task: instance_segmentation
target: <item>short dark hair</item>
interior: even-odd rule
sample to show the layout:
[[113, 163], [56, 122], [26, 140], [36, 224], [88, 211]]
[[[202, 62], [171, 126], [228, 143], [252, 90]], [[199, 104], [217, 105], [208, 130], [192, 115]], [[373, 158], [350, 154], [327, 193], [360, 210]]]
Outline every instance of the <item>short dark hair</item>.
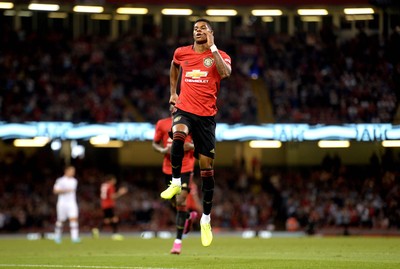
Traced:
[[197, 19], [194, 23], [195, 24], [198, 22], [204, 22], [208, 25], [210, 29], [213, 29], [211, 23], [208, 19], [202, 18]]

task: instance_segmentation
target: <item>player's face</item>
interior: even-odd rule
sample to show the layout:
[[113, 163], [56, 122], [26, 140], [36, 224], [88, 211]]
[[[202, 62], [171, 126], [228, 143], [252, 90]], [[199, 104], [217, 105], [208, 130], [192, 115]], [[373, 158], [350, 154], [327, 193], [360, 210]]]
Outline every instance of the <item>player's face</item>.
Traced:
[[74, 177], [75, 175], [75, 168], [73, 167], [68, 167], [65, 172], [66, 175], [70, 177]]
[[194, 41], [198, 44], [203, 44], [207, 42], [207, 38], [206, 31], [211, 31], [211, 30], [206, 22], [200, 21], [194, 25], [193, 31], [193, 35]]

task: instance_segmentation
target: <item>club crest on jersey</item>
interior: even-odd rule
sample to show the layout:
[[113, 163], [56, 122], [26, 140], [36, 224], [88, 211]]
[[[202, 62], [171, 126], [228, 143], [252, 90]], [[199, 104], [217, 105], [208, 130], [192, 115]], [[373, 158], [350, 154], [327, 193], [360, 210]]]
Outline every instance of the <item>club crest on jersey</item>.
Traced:
[[213, 65], [214, 59], [210, 57], [208, 57], [204, 59], [203, 62], [204, 66], [207, 67], [211, 67]]

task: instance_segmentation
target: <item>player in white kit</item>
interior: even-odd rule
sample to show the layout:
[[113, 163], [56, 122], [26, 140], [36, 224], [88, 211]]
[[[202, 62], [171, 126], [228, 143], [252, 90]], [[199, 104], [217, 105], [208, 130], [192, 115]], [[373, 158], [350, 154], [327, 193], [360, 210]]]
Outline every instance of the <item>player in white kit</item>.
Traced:
[[53, 189], [54, 194], [58, 195], [57, 204], [57, 220], [55, 226], [55, 243], [61, 243], [63, 228], [63, 223], [68, 220], [70, 229], [71, 241], [74, 243], [80, 243], [79, 233], [78, 212], [78, 208], [76, 196], [76, 192], [78, 183], [77, 179], [75, 177], [75, 167], [71, 166], [67, 166], [64, 171], [64, 175], [56, 180]]

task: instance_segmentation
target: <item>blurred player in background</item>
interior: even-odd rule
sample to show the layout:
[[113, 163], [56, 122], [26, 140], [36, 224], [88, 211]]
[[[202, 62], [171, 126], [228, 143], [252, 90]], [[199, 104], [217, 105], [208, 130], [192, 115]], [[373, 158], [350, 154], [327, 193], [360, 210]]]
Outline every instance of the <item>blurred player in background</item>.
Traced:
[[128, 189], [125, 187], [121, 187], [116, 191], [116, 186], [117, 180], [115, 176], [111, 174], [105, 176], [104, 182], [101, 184], [100, 191], [101, 206], [103, 213], [103, 219], [99, 227], [100, 228], [93, 228], [92, 231], [93, 237], [97, 238], [99, 237], [99, 233], [103, 230], [104, 226], [111, 226], [112, 230], [112, 240], [123, 240], [123, 236], [118, 233], [119, 217], [115, 215], [116, 200], [127, 193]]
[[75, 173], [76, 171], [74, 166], [67, 166], [64, 170], [64, 175], [57, 179], [53, 187], [53, 193], [58, 195], [57, 202], [57, 220], [55, 226], [55, 242], [60, 244], [62, 240], [63, 224], [65, 221], [69, 220], [70, 234], [72, 242], [76, 243], [80, 243], [79, 232], [79, 228], [78, 217], [79, 213], [77, 201], [76, 196], [78, 181], [75, 177]]
[[[197, 194], [197, 189], [196, 187], [192, 193], [191, 187], [194, 183], [192, 179], [193, 177], [193, 171], [195, 162], [194, 153], [194, 146], [191, 137], [188, 136], [184, 144], [184, 155], [182, 167], [182, 191], [178, 193], [170, 198], [172, 203], [175, 207], [177, 212], [176, 219], [176, 225], [177, 233], [170, 254], [180, 254], [181, 252], [183, 234], [188, 233], [191, 228], [192, 221], [197, 218], [197, 214], [196, 210], [201, 210], [198, 197], [191, 197], [192, 196]], [[165, 182], [167, 186], [170, 184], [172, 174], [172, 170], [170, 156], [170, 152], [172, 141], [169, 135], [172, 124], [172, 117], [166, 117], [168, 118], [160, 119], [156, 124], [154, 138], [152, 144], [153, 148], [158, 152], [164, 155], [162, 170], [165, 176]], [[187, 200], [190, 196], [190, 201], [190, 209], [187, 205]], [[170, 109], [171, 114], [175, 107], [171, 105]], [[189, 213], [189, 209], [193, 210]]]
[[191, 134], [195, 149], [195, 156], [199, 159], [200, 173], [202, 181], [203, 212], [200, 222], [202, 246], [209, 246], [213, 240], [213, 236], [211, 228], [210, 217], [214, 192], [214, 163], [216, 139], [215, 135], [217, 106], [216, 105], [221, 80], [230, 76], [231, 72], [231, 57], [223, 51], [218, 50], [214, 42], [214, 32], [209, 21], [205, 19], [199, 19], [194, 23], [193, 32], [194, 44], [177, 48], [174, 53], [170, 69], [170, 104], [174, 104], [177, 110], [173, 114], [173, 140], [171, 148], [172, 181], [169, 187], [161, 193], [161, 198], [168, 199], [181, 192], [183, 186], [182, 175], [184, 152], [184, 147], [187, 136]]

